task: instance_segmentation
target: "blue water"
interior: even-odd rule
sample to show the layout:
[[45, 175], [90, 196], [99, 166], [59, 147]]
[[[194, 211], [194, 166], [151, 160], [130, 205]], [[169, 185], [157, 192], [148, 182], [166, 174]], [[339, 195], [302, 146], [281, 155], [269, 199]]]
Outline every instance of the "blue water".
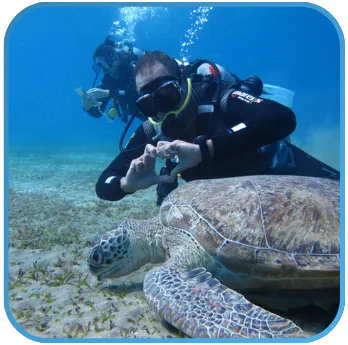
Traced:
[[[36, 6], [19, 14], [10, 26], [6, 36], [7, 92], [9, 148], [37, 145], [47, 147], [54, 145], [95, 147], [106, 145], [117, 148], [120, 135], [124, 125], [117, 120], [110, 124], [104, 118], [94, 119], [82, 111], [81, 102], [74, 89], [80, 86], [88, 89], [93, 82], [92, 57], [95, 47], [102, 43], [109, 31], [112, 23], [120, 19], [120, 12], [117, 6], [59, 6], [52, 4], [44, 7]], [[208, 21], [198, 33], [198, 39], [189, 50], [190, 59], [209, 58], [222, 65], [242, 78], [257, 74], [266, 83], [284, 87], [296, 92], [293, 107], [297, 116], [298, 126], [293, 136], [294, 141], [309, 152], [339, 169], [339, 133], [340, 119], [339, 115], [340, 65], [339, 39], [335, 28], [326, 16], [314, 9], [302, 7], [241, 7], [214, 7], [209, 16]], [[192, 22], [189, 16], [192, 7], [171, 7], [166, 11], [158, 11], [156, 15], [136, 23], [134, 45], [145, 50], [162, 50], [175, 57], [179, 57], [181, 41]]]
[[[15, 279], [22, 268], [29, 275], [31, 262], [23, 256], [27, 236], [35, 244], [29, 246], [31, 258], [37, 249], [41, 262], [53, 264], [50, 250], [40, 247], [36, 240], [50, 229], [58, 235], [70, 229], [83, 229], [78, 243], [89, 243], [90, 239], [115, 225], [115, 220], [137, 217], [141, 219], [158, 214], [155, 205], [156, 194], [153, 187], [151, 192], [140, 191], [111, 206], [99, 200], [95, 193], [95, 184], [101, 172], [115, 156], [124, 124], [117, 119], [110, 123], [103, 118], [95, 119], [83, 112], [80, 98], [74, 90], [78, 87], [91, 88], [95, 75], [92, 66], [92, 56], [95, 49], [114, 28], [114, 22], [120, 21], [120, 28], [135, 40], [134, 45], [144, 50], [161, 50], [179, 59], [185, 57], [191, 60], [202, 58], [210, 59], [223, 66], [243, 79], [256, 74], [266, 83], [283, 87], [295, 92], [293, 109], [297, 116], [298, 127], [291, 137], [293, 142], [314, 156], [339, 170], [340, 140], [340, 72], [340, 44], [338, 34], [334, 26], [326, 16], [314, 9], [302, 7], [249, 7], [242, 4], [231, 7], [215, 7], [209, 11], [206, 22], [196, 24], [197, 16], [189, 17], [197, 7], [145, 8], [141, 16], [135, 19], [137, 11], [125, 13], [115, 6], [75, 6], [46, 4], [29, 8], [17, 16], [9, 27], [5, 42], [5, 99], [6, 133], [9, 151], [9, 220], [5, 220], [5, 230], [16, 240], [9, 246], [12, 251], [5, 253], [5, 276]], [[51, 312], [53, 327], [46, 332], [28, 325], [28, 333], [42, 337], [66, 337], [63, 316]], [[99, 296], [95, 287], [90, 296], [96, 306], [96, 312], [87, 310], [85, 316], [94, 321], [104, 308], [105, 290]], [[89, 273], [85, 263], [89, 247], [80, 258], [79, 272], [94, 286], [96, 281]], [[75, 243], [55, 246], [54, 255], [58, 258], [75, 247]], [[313, 335], [327, 327], [317, 316], [310, 319]], [[192, 45], [183, 53], [182, 43], [187, 41], [186, 35], [193, 29], [198, 29]], [[21, 300], [11, 298], [9, 303], [14, 312], [11, 323], [22, 309]], [[42, 310], [35, 297], [35, 313], [31, 312], [34, 326], [42, 316]], [[112, 331], [110, 322], [110, 330], [89, 335], [104, 338], [110, 338], [121, 335]], [[21, 289], [19, 297], [27, 301], [34, 299], [31, 289]], [[54, 267], [54, 273], [64, 272], [59, 268]], [[21, 229], [27, 230], [23, 241]], [[139, 125], [140, 121], [136, 120], [131, 129]], [[148, 337], [144, 330], [139, 337]], [[67, 299], [66, 312], [71, 308]], [[6, 249], [10, 237], [6, 236]], [[59, 301], [61, 295], [53, 295]], [[98, 296], [104, 300], [99, 304]], [[9, 305], [5, 305], [9, 314]]]

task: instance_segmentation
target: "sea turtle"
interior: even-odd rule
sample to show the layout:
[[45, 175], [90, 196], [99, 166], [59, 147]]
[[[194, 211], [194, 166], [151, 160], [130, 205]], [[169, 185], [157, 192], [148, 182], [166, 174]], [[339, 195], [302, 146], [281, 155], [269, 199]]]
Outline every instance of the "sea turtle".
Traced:
[[[162, 205], [158, 217], [148, 220], [126, 220], [118, 228], [106, 233], [91, 251], [88, 260], [89, 268], [93, 275], [103, 278], [119, 277], [129, 274], [148, 262], [163, 264], [151, 269], [145, 276], [144, 287], [146, 299], [164, 319], [190, 337], [203, 338], [263, 338], [306, 337], [305, 333], [291, 321], [260, 307], [282, 307], [286, 301], [294, 306], [320, 302], [318, 298], [331, 295], [338, 301], [340, 258], [339, 181], [309, 177], [287, 176], [250, 176], [211, 180], [199, 180], [182, 185], [167, 196]], [[257, 300], [259, 305], [250, 302]]]

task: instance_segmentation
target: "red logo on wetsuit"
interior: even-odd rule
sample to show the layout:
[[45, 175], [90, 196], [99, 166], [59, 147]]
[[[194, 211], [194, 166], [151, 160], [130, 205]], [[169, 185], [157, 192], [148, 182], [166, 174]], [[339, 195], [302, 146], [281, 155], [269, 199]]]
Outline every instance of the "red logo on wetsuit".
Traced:
[[248, 103], [254, 103], [252, 102], [259, 103], [260, 103], [264, 100], [255, 97], [247, 93], [240, 91], [234, 91], [231, 95], [231, 97], [240, 99], [241, 100]]

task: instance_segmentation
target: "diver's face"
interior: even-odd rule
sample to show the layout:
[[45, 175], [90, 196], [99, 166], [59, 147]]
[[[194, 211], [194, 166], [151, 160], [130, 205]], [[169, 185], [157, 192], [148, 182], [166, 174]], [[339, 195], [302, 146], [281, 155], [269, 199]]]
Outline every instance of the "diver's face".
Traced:
[[[174, 78], [165, 66], [158, 62], [156, 62], [152, 67], [143, 74], [139, 72], [135, 77], [135, 83], [137, 91], [140, 96], [144, 96], [146, 94], [154, 92], [161, 84], [167, 81], [176, 79]], [[160, 111], [153, 113], [151, 110], [151, 117], [158, 119], [156, 120], [161, 120], [166, 113]], [[150, 113], [145, 115], [150, 116]]]
[[112, 73], [115, 69], [117, 65], [117, 63], [116, 59], [107, 59], [104, 57], [96, 57], [95, 61], [95, 65], [98, 66], [103, 73], [104, 74], [108, 74]]
[[95, 60], [95, 65], [93, 66], [94, 70], [98, 73], [103, 72], [101, 73], [106, 74], [110, 72], [111, 66], [109, 62], [107, 62], [105, 58], [101, 57], [97, 57]]
[[179, 109], [185, 99], [185, 95], [186, 87], [182, 88], [178, 82], [177, 77], [173, 76], [167, 68], [160, 63], [157, 63], [143, 74], [139, 73], [135, 76], [135, 80], [137, 91], [140, 96], [137, 101], [137, 106], [139, 110], [147, 116], [156, 118], [157, 121], [161, 121], [166, 113]]

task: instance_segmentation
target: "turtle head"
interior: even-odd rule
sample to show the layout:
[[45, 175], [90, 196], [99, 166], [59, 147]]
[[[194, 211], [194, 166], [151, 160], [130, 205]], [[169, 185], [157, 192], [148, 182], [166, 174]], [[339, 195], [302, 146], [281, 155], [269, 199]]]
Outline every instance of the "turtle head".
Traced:
[[106, 233], [103, 235], [99, 244], [93, 247], [89, 254], [88, 261], [89, 268], [91, 273], [99, 278], [114, 278], [123, 276], [135, 271], [138, 267], [132, 267], [132, 263], [130, 251], [131, 244], [130, 235], [127, 229], [121, 226], [116, 229]]

